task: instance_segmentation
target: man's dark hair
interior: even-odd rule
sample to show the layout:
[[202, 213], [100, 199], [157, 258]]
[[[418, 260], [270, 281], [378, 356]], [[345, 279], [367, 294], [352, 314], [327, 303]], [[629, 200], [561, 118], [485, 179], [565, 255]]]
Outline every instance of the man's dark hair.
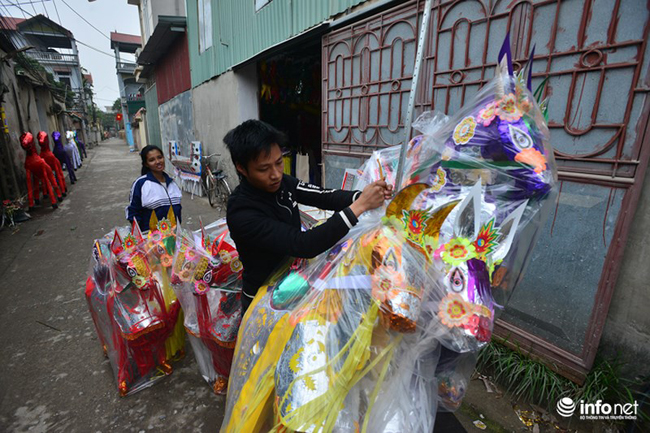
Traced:
[[227, 133], [223, 140], [227, 147], [231, 155], [232, 161], [235, 167], [239, 164], [246, 169], [249, 162], [255, 160], [262, 154], [268, 154], [274, 144], [278, 144], [281, 148], [286, 145], [287, 140], [286, 135], [265, 122], [257, 120], [247, 120]]

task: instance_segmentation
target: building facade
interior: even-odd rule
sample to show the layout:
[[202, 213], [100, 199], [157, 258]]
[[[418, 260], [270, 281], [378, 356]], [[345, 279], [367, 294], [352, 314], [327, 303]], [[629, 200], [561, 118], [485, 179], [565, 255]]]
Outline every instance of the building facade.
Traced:
[[126, 34], [115, 32], [110, 32], [111, 48], [115, 52], [116, 65], [116, 69], [122, 109], [123, 120], [127, 143], [133, 152], [135, 149], [135, 142], [132, 129], [131, 124], [135, 115], [139, 109], [145, 106], [144, 89], [143, 85], [137, 82], [135, 75], [136, 71], [136, 64], [133, 57], [142, 44], [140, 36]]
[[[632, 360], [650, 357], [648, 316], [624, 300], [636, 299], [648, 308], [650, 296], [640, 293], [638, 274], [641, 256], [629, 251], [628, 235], [646, 233], [650, 226], [647, 216], [647, 200], [639, 200], [644, 187], [650, 150], [648, 86], [650, 82], [649, 13], [646, 7], [636, 2], [608, 2], [595, 15], [591, 1], [553, 2], [538, 0], [527, 2], [480, 1], [466, 2], [433, 0], [420, 87], [416, 100], [416, 115], [428, 109], [453, 114], [492, 77], [498, 50], [506, 33], [510, 32], [515, 65], [521, 68], [535, 44], [537, 48], [532, 68], [535, 85], [548, 77], [549, 127], [560, 171], [561, 189], [557, 208], [534, 252], [533, 263], [497, 325], [497, 334], [537, 355], [569, 377], [579, 382], [592, 365], [604, 332], [606, 345], [625, 340]], [[308, 154], [310, 179], [331, 187], [340, 187], [345, 168], [355, 168], [377, 148], [404, 143], [404, 123], [425, 0], [385, 1], [187, 0], [188, 43], [192, 81], [194, 134], [214, 151], [225, 153], [221, 139], [228, 130], [249, 117], [270, 121], [289, 134], [294, 155]], [[649, 369], [637, 362], [637, 371]], [[236, 180], [232, 166], [228, 176]]]

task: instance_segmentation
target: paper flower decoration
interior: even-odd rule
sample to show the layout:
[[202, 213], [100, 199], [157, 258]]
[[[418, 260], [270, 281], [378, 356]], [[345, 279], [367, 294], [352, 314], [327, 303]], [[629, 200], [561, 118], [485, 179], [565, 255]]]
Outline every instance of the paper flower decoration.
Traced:
[[447, 181], [447, 178], [445, 170], [440, 167], [438, 167], [434, 176], [433, 176], [431, 188], [430, 189], [435, 192], [439, 192], [445, 185]]
[[485, 108], [480, 110], [477, 118], [477, 122], [485, 127], [488, 127], [496, 116], [496, 112], [497, 104], [496, 102], [490, 102]]
[[475, 336], [477, 335], [479, 328], [480, 319], [479, 318], [476, 314], [473, 314], [469, 319], [462, 327], [470, 331], [471, 334]]
[[162, 239], [162, 234], [161, 236], [160, 232], [151, 230], [149, 233], [148, 237], [153, 243], [157, 243], [161, 241]]
[[416, 243], [420, 243], [426, 226], [426, 223], [430, 216], [425, 210], [409, 210], [411, 211], [402, 210], [403, 214], [402, 223], [408, 239]]
[[164, 254], [160, 257], [160, 261], [163, 267], [167, 268], [171, 267], [173, 263], [173, 259], [170, 255], [166, 254]]
[[171, 229], [171, 225], [168, 219], [164, 218], [158, 222], [158, 226], [157, 227], [160, 232], [164, 235], [166, 235], [170, 233]]
[[185, 252], [185, 259], [189, 261], [193, 261], [197, 259], [198, 257], [198, 256], [195, 250], [191, 248]]
[[496, 109], [496, 115], [503, 121], [511, 122], [515, 122], [519, 120], [522, 116], [521, 112], [518, 108], [516, 98], [512, 93], [508, 93], [510, 94], [505, 95], [502, 99], [498, 101]]
[[444, 244], [444, 250], [440, 252], [440, 256], [444, 261], [453, 266], [457, 266], [470, 259], [476, 257], [476, 252], [475, 247], [467, 238], [455, 238]]
[[468, 143], [474, 135], [476, 126], [476, 122], [473, 117], [469, 116], [463, 119], [456, 127], [453, 134], [453, 139], [456, 145], [463, 145]]
[[403, 276], [399, 273], [391, 272], [381, 272], [380, 269], [371, 276], [372, 292], [372, 297], [383, 303], [388, 298], [387, 294], [395, 287], [402, 288], [404, 284]]
[[195, 282], [195, 290], [194, 290], [197, 295], [202, 295], [206, 294], [209, 290], [210, 288], [208, 284], [201, 280]]
[[192, 278], [192, 272], [188, 269], [183, 269], [178, 275], [178, 276], [182, 281], [187, 282]]
[[477, 257], [485, 261], [486, 256], [492, 252], [497, 245], [496, 240], [499, 232], [494, 227], [494, 218], [493, 218], [482, 226], [477, 237], [473, 243]]
[[469, 321], [471, 313], [471, 306], [466, 302], [457, 294], [453, 293], [449, 293], [441, 301], [438, 315], [442, 323], [446, 326], [450, 328], [462, 326]]
[[243, 267], [241, 261], [237, 258], [236, 258], [230, 262], [230, 267], [232, 271], [232, 272], [237, 273], [241, 271]]
[[134, 248], [137, 242], [136, 238], [132, 235], [130, 234], [125, 237], [123, 241], [123, 245], [124, 249], [128, 250]]
[[147, 281], [148, 280], [144, 277], [140, 275], [136, 275], [138, 276], [133, 277], [132, 281], [135, 286], [140, 289], [144, 287], [146, 285]]
[[530, 165], [534, 168], [535, 173], [542, 173], [546, 168], [546, 159], [543, 154], [536, 149], [530, 148], [523, 150], [515, 156], [515, 161]]
[[220, 257], [222, 262], [225, 263], [230, 263], [231, 259], [232, 261], [232, 257], [231, 255], [228, 251], [224, 250], [219, 250], [219, 257]]

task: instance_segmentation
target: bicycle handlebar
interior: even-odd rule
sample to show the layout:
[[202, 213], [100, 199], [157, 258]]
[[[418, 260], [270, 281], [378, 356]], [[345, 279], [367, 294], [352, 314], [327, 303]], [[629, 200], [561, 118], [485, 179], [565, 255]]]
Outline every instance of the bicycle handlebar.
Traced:
[[221, 156], [221, 154], [219, 153], [215, 153], [210, 155], [204, 156], [199, 157], [202, 159], [209, 159], [216, 156]]

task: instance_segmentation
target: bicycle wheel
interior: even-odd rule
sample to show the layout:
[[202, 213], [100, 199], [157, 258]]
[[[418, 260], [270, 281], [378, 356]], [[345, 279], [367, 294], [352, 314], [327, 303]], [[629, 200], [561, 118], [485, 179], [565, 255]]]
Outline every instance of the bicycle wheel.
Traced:
[[231, 190], [225, 178], [223, 177], [217, 179], [217, 183], [216, 194], [217, 200], [224, 210], [226, 209], [229, 197], [231, 193]]
[[210, 173], [207, 173], [205, 181], [206, 189], [206, 193], [209, 202], [212, 207], [216, 207], [218, 202], [217, 191], [217, 187], [214, 176]]

